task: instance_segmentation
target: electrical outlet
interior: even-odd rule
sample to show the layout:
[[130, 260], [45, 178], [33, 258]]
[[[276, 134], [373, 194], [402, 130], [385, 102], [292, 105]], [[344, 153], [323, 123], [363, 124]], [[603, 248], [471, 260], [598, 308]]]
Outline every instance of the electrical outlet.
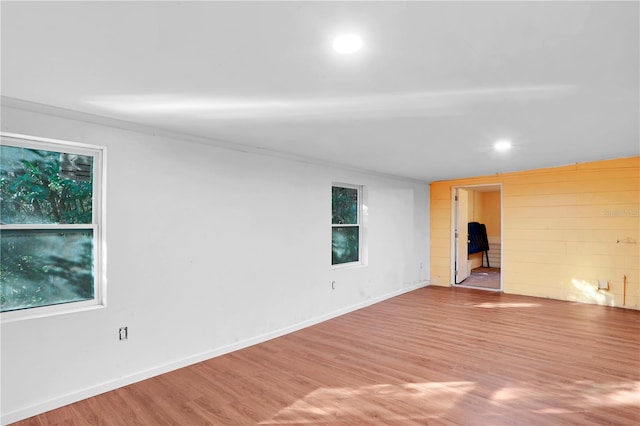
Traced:
[[332, 281], [331, 286], [332, 290], [335, 290], [335, 286], [336, 282], [334, 281]]
[[604, 280], [598, 279], [598, 290], [609, 290], [609, 284], [608, 280]]
[[128, 338], [128, 327], [120, 327], [119, 330], [119, 340], [127, 340]]

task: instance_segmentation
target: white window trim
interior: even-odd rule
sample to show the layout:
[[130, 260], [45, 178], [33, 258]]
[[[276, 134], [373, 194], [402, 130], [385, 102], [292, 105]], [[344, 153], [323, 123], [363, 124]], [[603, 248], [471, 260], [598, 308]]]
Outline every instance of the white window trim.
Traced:
[[106, 147], [54, 139], [37, 137], [12, 133], [0, 132], [0, 145], [18, 146], [26, 148], [93, 156], [94, 160], [92, 198], [92, 224], [58, 224], [34, 225], [22, 224], [0, 225], [0, 229], [4, 230], [19, 229], [89, 229], [93, 230], [94, 286], [94, 298], [89, 300], [37, 307], [5, 312], [0, 313], [0, 323], [5, 323], [20, 320], [45, 317], [63, 314], [105, 308], [107, 303], [106, 289]]
[[335, 264], [331, 263], [331, 269], [342, 269], [362, 266], [364, 265], [363, 258], [363, 243], [364, 245], [363, 236], [363, 185], [358, 185], [335, 182], [332, 183], [332, 187], [338, 187], [352, 189], [356, 189], [357, 191], [358, 202], [357, 213], [357, 224], [335, 224], [331, 223], [331, 231], [335, 227], [358, 227], [358, 261], [345, 263]]

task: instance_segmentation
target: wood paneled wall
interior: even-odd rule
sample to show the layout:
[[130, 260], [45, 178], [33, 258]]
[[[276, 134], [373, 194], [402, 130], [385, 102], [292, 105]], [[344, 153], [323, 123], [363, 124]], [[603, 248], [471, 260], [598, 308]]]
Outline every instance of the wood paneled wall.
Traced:
[[[475, 190], [472, 188], [468, 191], [469, 195], [469, 221], [474, 221], [485, 224], [490, 247], [489, 254], [490, 258], [494, 259], [490, 261], [490, 267], [500, 267], [500, 259], [499, 257], [501, 237], [501, 195], [500, 191], [491, 191], [491, 192]], [[469, 255], [472, 269], [483, 266], [485, 254], [482, 252]], [[498, 256], [497, 261], [494, 257]]]
[[487, 234], [490, 237], [501, 237], [501, 225], [500, 192], [482, 192], [480, 197], [482, 213], [480, 218], [480, 222], [486, 224]]
[[[501, 183], [503, 187], [503, 283], [505, 292], [564, 300], [640, 309], [640, 156], [577, 164], [568, 166], [437, 182], [431, 183], [431, 284], [448, 286], [451, 282], [451, 257], [452, 187], [460, 186]], [[598, 280], [608, 280], [609, 291], [597, 290]], [[626, 275], [626, 295], [623, 287]]]

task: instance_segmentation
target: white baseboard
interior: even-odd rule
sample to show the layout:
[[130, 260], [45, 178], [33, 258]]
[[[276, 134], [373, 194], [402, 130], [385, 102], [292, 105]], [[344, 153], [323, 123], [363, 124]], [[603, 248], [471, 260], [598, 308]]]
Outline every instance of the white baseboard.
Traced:
[[347, 307], [283, 328], [247, 339], [228, 345], [200, 353], [168, 363], [156, 366], [139, 372], [104, 382], [45, 401], [2, 414], [0, 422], [5, 425], [30, 417], [125, 386], [181, 368], [219, 356], [276, 338], [360, 309], [391, 298], [429, 285], [429, 281], [423, 281], [408, 287], [402, 288], [375, 298], [369, 299]]

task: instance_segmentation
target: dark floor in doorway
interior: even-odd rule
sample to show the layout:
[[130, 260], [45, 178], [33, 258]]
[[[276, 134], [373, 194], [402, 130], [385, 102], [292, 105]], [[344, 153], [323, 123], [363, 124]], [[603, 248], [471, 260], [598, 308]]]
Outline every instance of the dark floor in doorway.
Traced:
[[461, 283], [462, 285], [467, 286], [495, 289], [500, 289], [500, 268], [494, 268], [480, 267], [472, 270], [470, 276]]

